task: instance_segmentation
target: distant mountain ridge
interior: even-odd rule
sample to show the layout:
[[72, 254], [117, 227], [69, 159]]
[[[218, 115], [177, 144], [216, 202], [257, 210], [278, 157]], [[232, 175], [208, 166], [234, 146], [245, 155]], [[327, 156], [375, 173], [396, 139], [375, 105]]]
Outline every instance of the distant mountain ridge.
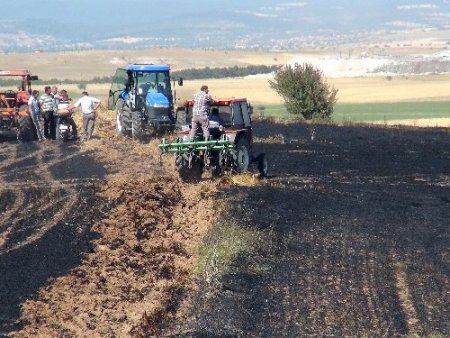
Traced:
[[380, 0], [372, 2], [364, 2], [348, 0], [328, 0], [287, 2], [270, 0], [228, 1], [214, 1], [198, 0], [192, 5], [180, 0], [155, 1], [139, 0], [122, 1], [114, 0], [100, 0], [92, 1], [82, 0], [66, 2], [42, 0], [37, 4], [31, 0], [23, 0], [19, 2], [9, 1], [2, 5], [2, 13], [9, 13], [0, 20], [0, 51], [7, 52], [20, 51], [107, 48], [184, 47], [203, 48], [244, 48], [248, 49], [293, 48], [313, 44], [327, 44], [357, 41], [378, 32], [388, 32], [416, 30], [430, 32], [431, 37], [435, 31], [450, 30], [450, 0], [430, 0], [425, 3], [412, 0]]

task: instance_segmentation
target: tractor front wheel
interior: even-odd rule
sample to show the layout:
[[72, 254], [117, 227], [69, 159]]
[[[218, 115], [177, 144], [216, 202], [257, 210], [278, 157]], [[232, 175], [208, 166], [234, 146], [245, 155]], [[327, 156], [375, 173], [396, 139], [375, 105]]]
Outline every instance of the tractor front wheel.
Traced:
[[236, 150], [234, 158], [235, 163], [235, 167], [237, 171], [237, 172], [242, 173], [248, 171], [250, 162], [249, 146], [248, 143], [245, 138], [240, 138], [242, 139], [239, 139], [236, 145]]
[[123, 99], [119, 99], [116, 104], [115, 108], [116, 116], [116, 129], [119, 134], [126, 136], [131, 136], [131, 132], [132, 120], [131, 111], [130, 109], [124, 101]]
[[133, 138], [138, 140], [141, 141], [143, 140], [143, 122], [140, 116], [140, 115], [139, 111], [132, 111], [132, 136]]

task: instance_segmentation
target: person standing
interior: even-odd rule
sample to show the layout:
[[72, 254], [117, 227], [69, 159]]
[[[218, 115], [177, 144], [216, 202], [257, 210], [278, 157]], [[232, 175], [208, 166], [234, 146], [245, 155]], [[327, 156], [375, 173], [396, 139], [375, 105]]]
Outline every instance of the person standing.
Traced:
[[51, 93], [51, 87], [47, 85], [44, 89], [44, 94], [40, 98], [40, 102], [42, 113], [44, 120], [44, 137], [47, 139], [56, 139], [56, 125], [55, 121], [54, 110], [55, 104], [53, 95]]
[[40, 104], [38, 99], [39, 95], [39, 91], [35, 90], [33, 90], [31, 95], [28, 101], [28, 110], [29, 112], [36, 129], [39, 141], [44, 141], [45, 139], [41, 126], [40, 122], [41, 114]]
[[77, 127], [72, 117], [72, 112], [74, 108], [70, 106], [70, 99], [66, 90], [62, 89], [58, 94], [56, 101], [55, 99], [56, 104], [56, 108], [55, 112], [56, 118], [56, 138], [59, 139], [61, 138], [60, 131], [60, 124], [64, 119], [71, 125], [73, 134], [73, 138], [76, 140], [78, 138]]
[[52, 86], [51, 88], [51, 92], [52, 96], [56, 99], [58, 95], [58, 87], [56, 86]]
[[90, 140], [95, 126], [95, 120], [96, 116], [95, 112], [100, 104], [100, 100], [94, 97], [89, 96], [88, 91], [82, 91], [82, 97], [74, 104], [74, 108], [81, 107], [82, 114], [83, 118], [83, 135], [82, 140], [85, 141]]
[[206, 141], [209, 137], [209, 128], [208, 113], [210, 106], [214, 101], [212, 97], [209, 93], [208, 86], [202, 85], [199, 91], [194, 94], [193, 103], [193, 113], [191, 123], [190, 139], [193, 140], [195, 136], [198, 126], [202, 126], [203, 136]]

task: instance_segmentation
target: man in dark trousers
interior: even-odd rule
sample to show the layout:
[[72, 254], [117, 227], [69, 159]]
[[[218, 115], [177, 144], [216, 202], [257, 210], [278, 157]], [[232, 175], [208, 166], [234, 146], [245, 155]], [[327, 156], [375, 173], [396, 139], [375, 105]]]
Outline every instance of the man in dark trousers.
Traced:
[[95, 111], [100, 104], [100, 100], [94, 97], [89, 96], [88, 91], [83, 91], [82, 96], [74, 105], [75, 108], [80, 107], [82, 112], [83, 120], [83, 136], [82, 141], [87, 141], [91, 139], [95, 124]]
[[191, 124], [190, 139], [193, 140], [198, 126], [202, 126], [203, 136], [206, 141], [209, 137], [209, 133], [208, 126], [209, 128], [208, 114], [209, 108], [214, 101], [211, 95], [209, 95], [209, 91], [208, 86], [202, 85], [199, 91], [194, 94], [193, 103], [193, 114]]
[[42, 114], [44, 121], [44, 137], [47, 139], [56, 139], [56, 123], [54, 113], [54, 109], [55, 105], [54, 98], [51, 92], [51, 87], [46, 85], [44, 89], [44, 93], [39, 99], [41, 107]]

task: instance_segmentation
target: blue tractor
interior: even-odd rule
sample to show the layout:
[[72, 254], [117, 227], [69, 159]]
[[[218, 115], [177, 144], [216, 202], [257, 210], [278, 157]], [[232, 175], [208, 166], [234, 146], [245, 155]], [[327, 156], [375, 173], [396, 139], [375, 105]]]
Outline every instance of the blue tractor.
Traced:
[[[174, 100], [175, 93], [172, 92], [170, 73], [170, 66], [162, 64], [131, 64], [124, 68], [117, 69], [110, 88], [108, 103], [108, 109], [114, 109], [116, 116], [116, 128], [118, 133], [127, 136], [143, 141], [144, 136], [152, 132], [162, 132], [173, 129], [175, 124], [174, 111]], [[180, 86], [184, 83], [181, 78], [177, 81]]]

